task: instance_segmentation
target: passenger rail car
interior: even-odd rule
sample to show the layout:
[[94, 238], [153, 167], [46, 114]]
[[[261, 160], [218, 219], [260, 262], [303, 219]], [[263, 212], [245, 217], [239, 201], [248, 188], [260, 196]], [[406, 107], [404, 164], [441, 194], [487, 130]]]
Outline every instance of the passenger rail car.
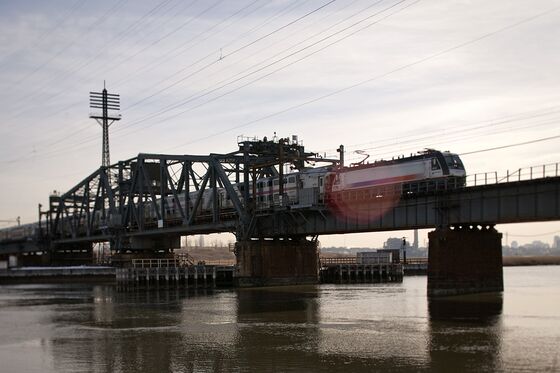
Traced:
[[24, 224], [16, 226], [4, 228], [0, 229], [0, 241], [18, 241], [26, 239], [35, 237], [38, 233], [38, 223], [32, 223], [30, 224]]

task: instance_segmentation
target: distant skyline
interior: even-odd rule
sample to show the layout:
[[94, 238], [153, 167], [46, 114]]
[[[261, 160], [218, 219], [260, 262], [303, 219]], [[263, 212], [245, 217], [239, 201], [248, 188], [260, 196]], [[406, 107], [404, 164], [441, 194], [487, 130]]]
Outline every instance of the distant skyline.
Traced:
[[[101, 161], [101, 127], [89, 117], [88, 94], [102, 89], [105, 80], [109, 92], [121, 94], [122, 120], [110, 128], [111, 161], [115, 162], [144, 153], [203, 154], [235, 151], [237, 136], [299, 136], [308, 150], [335, 157], [338, 145], [345, 144], [348, 163], [361, 158], [355, 150], [367, 151], [374, 160], [433, 148], [460, 153], [469, 174], [508, 170], [560, 162], [560, 91], [560, 1], [522, 1], [338, 0], [140, 1], [30, 0], [0, 3], [0, 188], [0, 220], [12, 220], [21, 215], [22, 223], [37, 221], [37, 203], [47, 206], [49, 192], [67, 190], [98, 168]], [[545, 223], [498, 226], [498, 230], [522, 244], [560, 234], [560, 222]], [[388, 237], [405, 236], [412, 240], [412, 231], [320, 237], [323, 246], [376, 246]], [[422, 230], [419, 239], [423, 244], [427, 230]]]

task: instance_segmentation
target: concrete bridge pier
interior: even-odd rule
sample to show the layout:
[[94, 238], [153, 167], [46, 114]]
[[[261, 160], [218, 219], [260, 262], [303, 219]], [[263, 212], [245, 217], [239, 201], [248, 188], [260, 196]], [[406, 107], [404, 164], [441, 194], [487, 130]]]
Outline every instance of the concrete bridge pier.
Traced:
[[502, 234], [496, 231], [493, 225], [458, 225], [450, 227], [439, 228], [429, 233], [428, 293], [431, 297], [454, 295], [503, 291], [502, 251], [501, 242]]
[[241, 241], [236, 242], [235, 249], [237, 263], [236, 278], [237, 286], [243, 287], [258, 286], [268, 286], [302, 284], [313, 284], [318, 283], [318, 242], [304, 239], [289, 239], [265, 239]]

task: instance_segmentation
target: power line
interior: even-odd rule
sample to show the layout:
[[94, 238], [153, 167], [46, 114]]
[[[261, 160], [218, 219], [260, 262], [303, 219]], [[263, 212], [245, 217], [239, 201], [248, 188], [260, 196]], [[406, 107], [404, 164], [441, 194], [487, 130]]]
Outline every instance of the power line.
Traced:
[[[289, 8], [293, 8], [293, 6], [289, 6], [291, 7], [286, 8], [285, 7], [283, 11], [285, 11]], [[89, 142], [89, 140], [85, 140], [87, 141], [82, 142], [82, 144], [85, 143]], [[294, 4], [298, 5], [298, 2], [296, 1], [295, 0]], [[90, 140], [95, 140], [95, 138], [93, 137], [91, 137]], [[264, 25], [266, 23], [262, 23], [260, 26]], [[336, 0], [332, 0], [334, 1]], [[292, 22], [293, 24], [293, 21]]]
[[[263, 40], [272, 35], [286, 28], [315, 13], [338, 0], [331, 0], [317, 8], [278, 28], [244, 45], [225, 55], [222, 59], [226, 58], [239, 52], [258, 42]], [[160, 90], [127, 107], [129, 109], [145, 101], [150, 98], [155, 96], [171, 88], [184, 81], [190, 77], [200, 72], [205, 70], [211, 66], [221, 61], [221, 59], [218, 59], [204, 66], [192, 73], [180, 79]]]
[[[170, 59], [173, 59], [187, 51], [194, 46], [206, 40], [212, 36], [212, 34], [204, 38], [199, 39], [202, 35], [207, 34], [212, 30], [218, 27], [247, 9], [248, 9], [261, 0], [254, 0], [219, 22], [211, 26], [207, 29], [188, 39], [179, 46], [170, 50], [166, 53], [160, 56], [158, 60], [144, 66], [120, 80], [118, 80], [113, 84], [118, 85], [128, 82], [135, 76], [160, 64], [159, 60], [164, 60], [168, 63]], [[259, 10], [267, 4], [266, 2], [261, 2], [263, 3], [244, 15], [236, 19], [224, 28], [230, 27], [231, 25], [239, 22], [251, 14]], [[170, 57], [170, 55], [179, 50], [179, 52]], [[194, 43], [192, 42], [198, 39], [198, 42]], [[189, 44], [191, 48], [186, 48]], [[173, 74], [176, 75], [177, 71]], [[210, 53], [214, 55], [214, 52]]]
[[484, 34], [480, 36], [461, 43], [457, 45], [429, 55], [425, 57], [391, 70], [387, 72], [370, 78], [317, 97], [256, 119], [246, 122], [216, 133], [182, 144], [177, 147], [186, 145], [234, 130], [245, 127], [300, 108], [322, 100], [339, 94], [372, 82], [395, 73], [417, 65], [464, 47], [485, 39], [497, 34], [551, 13], [559, 9], [560, 7], [556, 7], [523, 19], [493, 31]]
[[105, 70], [105, 73], [112, 71], [126, 62], [140, 54], [150, 48], [171, 36], [179, 31], [195, 20], [199, 18], [213, 9], [220, 5], [224, 0], [217, 0], [215, 3], [201, 11], [197, 15], [192, 17], [188, 19], [177, 27], [167, 33], [161, 37], [153, 41], [149, 44], [143, 48], [122, 60], [118, 63]]
[[555, 135], [557, 136], [553, 136], [542, 138], [536, 139], [528, 141], [511, 144], [506, 145], [502, 146], [488, 148], [459, 154], [460, 156], [468, 155], [497, 150], [520, 146], [532, 144], [540, 142], [547, 141], [560, 138], [560, 135]]
[[[344, 92], [355, 87], [362, 85], [379, 78], [426, 61], [430, 59], [459, 48], [460, 47], [468, 45], [500, 32], [511, 28], [515, 26], [539, 17], [556, 10], [556, 7], [555, 9], [540, 13], [535, 16], [529, 17], [523, 20], [486, 34], [482, 36], [460, 44], [456, 46], [431, 55], [411, 63], [392, 70], [386, 73], [343, 88], [296, 105], [294, 105], [285, 109], [256, 119], [219, 132], [190, 142], [191, 143], [199, 141], [207, 138], [216, 135], [253, 124], [278, 115], [291, 111], [318, 101], [322, 99], [336, 95], [336, 94]], [[187, 144], [181, 144], [182, 146]]]
[[[296, 1], [294, 3], [289, 5], [289, 6], [284, 8], [274, 15], [270, 17], [269, 17], [268, 21], [269, 20], [273, 18], [279, 14], [283, 13], [291, 9], [292, 9], [296, 8], [293, 6], [294, 4], [298, 6], [302, 4], [304, 2], [300, 2]], [[268, 22], [265, 21], [255, 28], [252, 29], [255, 29], [262, 26]], [[48, 97], [51, 98], [53, 98], [53, 96]], [[62, 93], [62, 91], [58, 93]], [[93, 137], [90, 139], [94, 139]], [[254, 0], [253, 4], [255, 2]], [[198, 0], [194, 0], [196, 1]]]
[[[255, 64], [248, 68], [234, 75], [232, 78], [234, 78], [262, 64], [262, 63], [272, 59], [277, 56], [285, 52], [322, 33], [349, 19], [362, 12], [378, 4], [385, 0], [379, 0], [362, 10], [347, 17], [342, 20], [337, 22], [326, 29], [313, 35], [294, 45], [264, 60], [259, 63]], [[215, 84], [220, 86], [219, 87], [210, 91], [205, 93], [198, 96], [192, 95], [187, 98], [179, 103], [185, 103], [190, 102], [192, 97], [195, 97], [195, 99], [203, 97], [216, 90], [220, 89], [237, 81], [240, 79], [237, 79], [229, 83], [222, 85], [224, 83], [228, 81], [228, 79], [225, 79]], [[146, 100], [170, 88], [175, 85], [175, 83], [172, 85], [164, 88], [159, 91], [155, 94], [151, 96], [144, 98], [141, 100], [128, 107], [128, 109], [135, 106], [141, 102]], [[190, 78], [202, 70], [197, 70], [184, 78]], [[261, 70], [258, 70], [250, 74], [244, 75], [241, 79], [256, 73]], [[176, 104], [171, 104], [161, 110], [174, 106]], [[250, 56], [243, 59], [244, 60], [251, 57], [257, 53], [255, 53]], [[214, 61], [212, 64], [219, 62], [220, 61]], [[262, 52], [263, 49], [261, 49], [258, 53]], [[209, 66], [205, 66], [204, 69]], [[281, 60], [275, 61], [280, 62]], [[270, 65], [264, 66], [269, 67]], [[220, 70], [223, 71], [224, 69]]]
[[[162, 115], [196, 100], [206, 96], [263, 70], [287, 59], [349, 29], [360, 23], [384, 12], [406, 1], [407, 0], [400, 0], [400, 1], [357, 22], [347, 27], [321, 39], [290, 54], [272, 62], [265, 66], [257, 69], [246, 74], [241, 77], [228, 82], [198, 95], [192, 95], [185, 99], [165, 107], [159, 111], [139, 120], [134, 121], [120, 128], [123, 130], [145, 121]], [[347, 35], [342, 38], [331, 43], [324, 47], [288, 64], [224, 93], [210, 99], [202, 103], [188, 109], [181, 111], [166, 118], [157, 123], [163, 122], [193, 110], [216, 100], [239, 90], [265, 78], [273, 74], [305, 59], [353, 35], [358, 32], [379, 22], [403, 10], [416, 3], [421, 0], [416, 1], [364, 27]], [[147, 128], [156, 124], [156, 122], [144, 127]]]
[[[356, 149], [363, 150], [376, 150], [389, 147], [401, 146], [410, 143], [416, 143], [425, 140], [432, 140], [435, 136], [439, 140], [454, 135], [463, 134], [466, 132], [491, 129], [498, 126], [528, 119], [533, 119], [539, 117], [557, 113], [560, 113], [560, 109], [555, 111], [541, 112], [530, 116], [526, 116], [519, 118], [514, 118], [479, 122], [482, 124], [469, 127], [464, 125], [460, 125], [443, 132], [438, 128], [428, 133], [424, 132], [418, 136], [419, 134], [399, 136], [398, 140], [390, 139], [386, 139], [377, 141], [377, 145], [364, 148], [365, 147], [355, 147], [355, 145], [349, 145], [344, 147], [348, 150]], [[553, 119], [554, 124], [558, 119]], [[534, 124], [528, 127], [534, 127]], [[369, 145], [375, 144], [370, 142]]]
[[[468, 137], [462, 136], [457, 136], [454, 138], [447, 138], [443, 136], [437, 138], [435, 142], [425, 143], [426, 144], [417, 143], [405, 148], [400, 148], [396, 151], [392, 150], [381, 151], [376, 153], [367, 153], [374, 159], [383, 159], [386, 157], [394, 157], [395, 155], [408, 153], [415, 154], [419, 149], [432, 148], [440, 148], [443, 144], [447, 150], [450, 144], [467, 142], [470, 146], [469, 140], [484, 138], [486, 141], [489, 135], [493, 135], [505, 132], [511, 132], [511, 129], [506, 129], [490, 133], [476, 134]], [[543, 125], [556, 124], [560, 121], [560, 117], [555, 119], [529, 125], [520, 129], [534, 128]], [[347, 157], [346, 159], [350, 161], [353, 160], [362, 159], [359, 157]], [[390, 144], [382, 147], [388, 148], [392, 145]]]
[[[51, 83], [58, 80], [61, 76], [66, 75], [74, 74], [90, 64], [98, 58], [103, 53], [106, 48], [103, 48], [97, 55], [90, 59], [85, 63], [69, 72], [60, 72], [49, 81], [39, 88], [34, 94], [43, 92], [45, 88], [50, 87]], [[108, 45], [113, 44], [114, 41], [121, 39], [139, 24], [144, 19], [149, 15], [154, 13], [154, 10], [158, 10], [172, 0], [165, 0], [154, 8], [122, 33], [113, 38], [114, 39], [106, 44]], [[61, 89], [58, 93], [50, 95], [46, 98], [42, 100], [43, 104], [55, 98], [66, 91]], [[199, 62], [206, 59], [216, 53], [213, 52], [180, 71], [183, 71]], [[184, 7], [180, 10], [182, 11], [189, 8], [199, 0], [193, 0]], [[42, 119], [48, 118], [56, 115], [59, 111], [56, 111], [46, 116], [43, 114]], [[13, 119], [28, 111], [26, 107], [25, 109], [10, 118]], [[301, 1], [296, 0], [294, 4], [299, 5], [309, 0]], [[78, 105], [74, 104], [67, 107], [67, 110]], [[176, 5], [166, 11], [166, 13], [178, 5], [177, 3]], [[121, 79], [118, 83], [112, 83], [117, 85], [123, 82]], [[284, 9], [293, 8], [292, 3], [290, 6]], [[175, 76], [179, 72], [175, 72], [171, 77]], [[255, 0], [250, 5], [256, 2], [261, 0]], [[99, 75], [101, 71], [94, 73]], [[128, 77], [124, 82], [130, 79]], [[106, 70], [105, 73], [111, 70]], [[188, 40], [195, 40], [192, 38]], [[256, 8], [259, 9], [263, 6]], [[174, 48], [173, 51], [178, 48]]]

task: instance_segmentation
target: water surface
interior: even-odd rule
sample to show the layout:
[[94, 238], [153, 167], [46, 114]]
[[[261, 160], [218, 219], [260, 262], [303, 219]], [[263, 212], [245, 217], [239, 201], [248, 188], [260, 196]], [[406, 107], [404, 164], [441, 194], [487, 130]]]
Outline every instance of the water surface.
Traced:
[[206, 291], [171, 290], [120, 292], [108, 285], [13, 285], [0, 287], [0, 371], [5, 372], [264, 372], [315, 372], [432, 371], [477, 372], [484, 371], [525, 372], [560, 371], [560, 267], [513, 267], [504, 269], [505, 293], [454, 297], [429, 302], [426, 296], [426, 277], [405, 277], [403, 284], [323, 285], [316, 286]]

